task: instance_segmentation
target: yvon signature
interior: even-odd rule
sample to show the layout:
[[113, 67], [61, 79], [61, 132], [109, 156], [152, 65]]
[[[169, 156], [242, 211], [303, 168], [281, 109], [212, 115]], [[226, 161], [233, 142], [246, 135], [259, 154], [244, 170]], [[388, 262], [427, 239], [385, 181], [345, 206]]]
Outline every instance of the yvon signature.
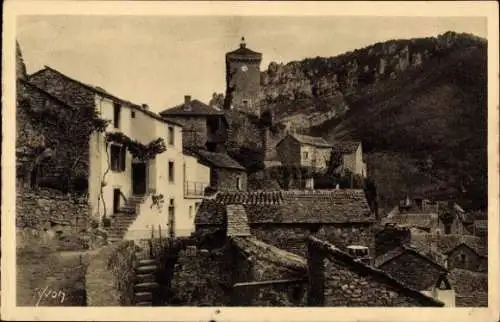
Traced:
[[46, 298], [59, 299], [60, 304], [63, 304], [66, 297], [66, 293], [61, 290], [51, 289], [47, 286], [44, 288], [37, 288], [36, 287], [34, 296], [37, 300], [35, 306], [38, 306], [43, 298]]

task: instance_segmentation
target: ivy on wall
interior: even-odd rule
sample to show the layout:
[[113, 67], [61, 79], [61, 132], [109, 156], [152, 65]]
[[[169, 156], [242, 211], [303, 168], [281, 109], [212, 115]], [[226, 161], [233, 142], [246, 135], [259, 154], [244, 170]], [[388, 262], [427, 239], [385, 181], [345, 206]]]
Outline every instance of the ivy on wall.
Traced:
[[106, 143], [112, 142], [123, 145], [130, 153], [133, 157], [141, 161], [147, 161], [155, 158], [157, 154], [160, 154], [166, 151], [166, 146], [163, 138], [158, 138], [152, 141], [146, 145], [139, 142], [131, 139], [123, 133], [119, 132], [115, 132], [111, 133], [106, 133]]

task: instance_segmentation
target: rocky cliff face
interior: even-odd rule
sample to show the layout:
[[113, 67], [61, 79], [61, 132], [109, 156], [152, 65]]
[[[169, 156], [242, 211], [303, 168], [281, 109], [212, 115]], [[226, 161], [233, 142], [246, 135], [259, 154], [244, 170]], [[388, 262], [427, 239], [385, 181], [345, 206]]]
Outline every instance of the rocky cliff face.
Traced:
[[[388, 207], [407, 193], [418, 194], [439, 198], [451, 198], [475, 208], [486, 208], [487, 158], [486, 150], [487, 134], [486, 114], [487, 110], [487, 40], [471, 35], [448, 32], [436, 37], [381, 42], [334, 57], [322, 57], [310, 58], [285, 64], [271, 63], [261, 75], [262, 91], [261, 95], [262, 105], [272, 116], [271, 121], [265, 121], [284, 134], [284, 129], [293, 127], [299, 131], [333, 140], [362, 140], [369, 173], [377, 183], [379, 196]], [[239, 131], [235, 133], [250, 138], [246, 131]], [[250, 130], [253, 122], [246, 122]], [[220, 101], [220, 97], [214, 97], [214, 102]]]
[[[297, 123], [302, 130], [332, 140], [355, 139], [362, 140], [368, 166], [368, 171], [377, 183], [379, 194], [388, 206], [407, 193], [414, 193], [438, 198], [455, 199], [465, 205], [475, 208], [486, 208], [487, 158], [486, 148], [487, 136], [487, 45], [485, 40], [471, 35], [448, 32], [437, 37], [405, 40], [396, 40], [380, 43], [335, 57], [307, 59], [285, 65], [272, 65], [263, 75], [265, 99], [279, 121]], [[285, 85], [287, 79], [292, 80], [291, 85]]]
[[373, 86], [388, 79], [397, 79], [408, 70], [425, 69], [428, 62], [436, 58], [444, 57], [451, 51], [484, 44], [484, 40], [470, 35], [448, 32], [437, 37], [403, 40], [395, 40], [379, 43], [334, 57], [325, 58], [321, 57], [311, 58], [286, 64], [270, 63], [267, 70], [262, 72], [261, 79], [263, 104], [273, 109], [277, 120], [287, 123], [294, 123], [299, 128], [306, 128], [318, 125], [331, 118], [343, 118], [350, 108], [349, 100], [352, 96], [363, 95], [363, 91], [370, 91]]

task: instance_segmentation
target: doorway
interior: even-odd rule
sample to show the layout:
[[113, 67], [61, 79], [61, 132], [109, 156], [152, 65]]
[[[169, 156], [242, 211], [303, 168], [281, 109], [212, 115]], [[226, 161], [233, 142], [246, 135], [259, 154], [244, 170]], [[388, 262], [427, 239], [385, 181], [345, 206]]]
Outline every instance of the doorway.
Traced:
[[119, 212], [120, 204], [121, 193], [120, 189], [114, 189], [113, 192], [113, 214], [115, 214]]
[[140, 163], [132, 163], [132, 189], [133, 195], [145, 195], [146, 191], [147, 179], [147, 168], [146, 163], [142, 162]]

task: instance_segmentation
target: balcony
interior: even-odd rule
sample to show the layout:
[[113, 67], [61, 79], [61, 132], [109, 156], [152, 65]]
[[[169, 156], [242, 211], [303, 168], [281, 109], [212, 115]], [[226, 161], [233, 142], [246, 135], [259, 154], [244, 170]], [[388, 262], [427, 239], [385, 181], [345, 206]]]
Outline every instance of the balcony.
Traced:
[[187, 198], [200, 198], [204, 196], [204, 194], [205, 188], [209, 186], [209, 184], [204, 182], [200, 182], [188, 181], [186, 182], [185, 183], [184, 192], [184, 196]]

